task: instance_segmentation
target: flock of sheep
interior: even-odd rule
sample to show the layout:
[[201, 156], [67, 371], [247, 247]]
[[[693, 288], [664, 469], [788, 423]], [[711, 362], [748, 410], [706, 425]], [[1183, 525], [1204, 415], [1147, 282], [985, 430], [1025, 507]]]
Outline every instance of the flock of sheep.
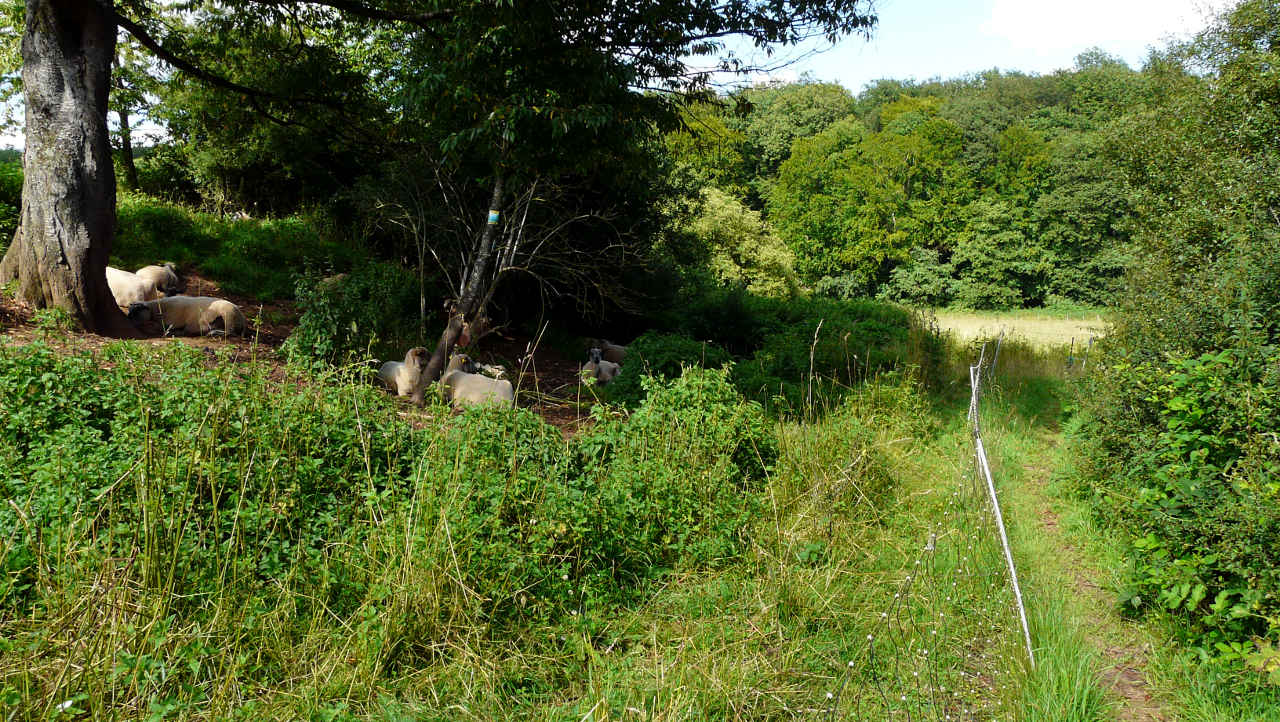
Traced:
[[[235, 304], [215, 297], [182, 295], [183, 283], [173, 263], [146, 266], [133, 273], [110, 267], [106, 269], [108, 285], [117, 304], [135, 324], [158, 320], [166, 333], [184, 333], [190, 335], [243, 335], [247, 327], [243, 314]], [[463, 353], [451, 357], [440, 379], [440, 387], [446, 401], [456, 408], [489, 404], [514, 405], [514, 390], [502, 367], [479, 364]], [[389, 390], [418, 404], [422, 403], [427, 380], [423, 375], [432, 354], [424, 347], [415, 347], [407, 352], [403, 361], [371, 362], [380, 380]], [[578, 369], [580, 379], [606, 385], [616, 377], [628, 348], [603, 340], [591, 339], [587, 362]], [[469, 335], [459, 341], [465, 346], [473, 339]]]
[[214, 297], [181, 295], [182, 284], [176, 268], [171, 262], [162, 266], [152, 265], [146, 266], [133, 273], [111, 267], [105, 268], [108, 285], [116, 303], [135, 324], [155, 320], [160, 322], [166, 332], [179, 332], [191, 335], [243, 335], [248, 327], [240, 308], [229, 301]]
[[[456, 408], [489, 404], [514, 405], [514, 389], [503, 367], [479, 364], [465, 354], [453, 354], [440, 379], [440, 389], [446, 401]], [[421, 346], [408, 350], [403, 361], [388, 361], [377, 366], [378, 377], [391, 391], [416, 403], [422, 403], [427, 382], [424, 373], [430, 359], [430, 352]], [[628, 348], [602, 340], [593, 340], [588, 362], [580, 368], [579, 375], [582, 380], [594, 379], [600, 386], [608, 383], [617, 375]]]

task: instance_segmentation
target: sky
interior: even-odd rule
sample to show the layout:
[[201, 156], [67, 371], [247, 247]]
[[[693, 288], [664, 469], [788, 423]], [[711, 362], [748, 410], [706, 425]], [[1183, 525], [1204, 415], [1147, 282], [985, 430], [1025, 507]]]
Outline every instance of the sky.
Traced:
[[[1095, 46], [1139, 69], [1151, 47], [1163, 47], [1172, 38], [1184, 38], [1205, 26], [1209, 17], [1233, 3], [1229, 0], [958, 0], [874, 0], [879, 21], [870, 40], [857, 36], [845, 38], [834, 47], [824, 42], [807, 45], [804, 52], [789, 51], [762, 62], [777, 64], [781, 58], [796, 60], [760, 79], [796, 80], [808, 72], [817, 80], [838, 82], [856, 94], [869, 83], [882, 78], [926, 80], [933, 78], [951, 78], [994, 68], [1042, 74], [1073, 66], [1075, 56]], [[22, 147], [20, 132], [0, 135], [0, 147]]]
[[879, 21], [870, 40], [857, 36], [845, 38], [833, 47], [773, 73], [772, 77], [790, 81], [809, 71], [817, 80], [838, 82], [856, 94], [869, 83], [882, 78], [926, 80], [936, 77], [946, 79], [994, 68], [1044, 74], [1073, 66], [1075, 56], [1096, 46], [1133, 66], [1140, 69], [1150, 47], [1164, 47], [1170, 38], [1185, 38], [1204, 27], [1213, 14], [1233, 4], [1228, 0], [1009, 0], [875, 0]]

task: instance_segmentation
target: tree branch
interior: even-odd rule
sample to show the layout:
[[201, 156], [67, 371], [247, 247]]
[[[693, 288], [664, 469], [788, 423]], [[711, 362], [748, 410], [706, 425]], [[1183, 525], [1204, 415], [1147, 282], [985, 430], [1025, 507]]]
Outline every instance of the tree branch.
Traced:
[[292, 102], [303, 102], [317, 104], [335, 108], [342, 108], [342, 103], [324, 98], [303, 96], [297, 97], [287, 97], [240, 84], [210, 72], [179, 56], [164, 46], [140, 24], [116, 12], [116, 23], [158, 58], [172, 66], [212, 85], [255, 98]]
[[[427, 30], [434, 30], [438, 23], [451, 18], [456, 14], [454, 10], [448, 9], [418, 13], [408, 13], [372, 7], [347, 0], [310, 0], [314, 4], [323, 6], [368, 19], [408, 23]], [[296, 0], [252, 0], [263, 5], [292, 5]]]

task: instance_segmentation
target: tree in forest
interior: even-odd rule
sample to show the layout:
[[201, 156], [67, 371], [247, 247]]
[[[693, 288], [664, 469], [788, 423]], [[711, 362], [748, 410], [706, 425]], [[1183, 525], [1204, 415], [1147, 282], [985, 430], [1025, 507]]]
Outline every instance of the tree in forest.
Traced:
[[960, 129], [937, 114], [938, 99], [906, 96], [880, 110], [883, 131], [873, 134], [852, 116], [816, 135], [796, 142], [768, 196], [767, 217], [795, 252], [800, 277], [825, 293], [848, 298], [874, 294], [895, 263], [907, 260], [912, 246], [928, 246], [949, 235], [960, 225], [956, 213], [969, 189], [962, 165], [957, 162], [961, 149]]
[[[460, 60], [419, 70], [419, 104], [431, 104], [460, 122], [436, 135], [445, 153], [476, 140], [491, 148], [487, 220], [478, 234], [455, 313], [437, 349], [437, 357], [451, 349], [460, 323], [481, 311], [501, 225], [508, 180], [523, 165], [526, 146], [546, 139], [518, 137], [515, 130], [519, 121], [531, 119], [563, 137], [574, 123], [605, 117], [618, 110], [607, 102], [616, 88], [686, 91], [705, 83], [707, 75], [689, 71], [689, 56], [721, 56], [726, 37], [744, 37], [759, 47], [870, 30], [875, 21], [862, 0], [800, 0], [793, 2], [683, 0], [605, 6], [584, 2], [519, 7], [464, 0], [423, 7], [410, 3], [331, 0], [309, 3], [238, 0], [199, 8], [220, 37], [232, 37], [246, 25], [350, 27], [349, 44], [374, 36], [388, 26], [411, 31], [405, 36], [434, 61]], [[36, 307], [62, 307], [90, 332], [130, 335], [134, 332], [109, 296], [104, 269], [111, 249], [115, 216], [115, 183], [106, 118], [117, 29], [122, 27], [150, 52], [183, 73], [236, 92], [263, 112], [297, 104], [342, 106], [345, 88], [290, 87], [274, 93], [229, 79], [194, 61], [180, 23], [165, 24], [160, 7], [138, 0], [114, 5], [103, 0], [27, 0], [22, 48], [27, 127], [22, 223], [0, 266], [0, 283], [16, 279], [18, 297]], [[603, 104], [584, 101], [568, 109], [535, 81], [556, 74], [590, 82], [595, 79], [572, 75], [584, 69], [603, 70], [611, 94]], [[470, 96], [471, 78], [448, 72], [481, 67], [476, 60], [497, 61], [478, 96]], [[319, 35], [299, 33], [300, 46], [310, 46]], [[485, 105], [487, 97], [514, 101]]]
[[758, 194], [763, 196], [768, 180], [776, 176], [780, 164], [790, 155], [795, 139], [813, 136], [854, 111], [854, 97], [839, 84], [805, 81], [800, 83], [762, 85], [745, 90], [740, 94], [750, 105], [751, 111], [744, 115], [732, 114], [727, 119], [730, 126], [744, 135], [749, 147], [747, 159], [752, 165], [752, 182]]

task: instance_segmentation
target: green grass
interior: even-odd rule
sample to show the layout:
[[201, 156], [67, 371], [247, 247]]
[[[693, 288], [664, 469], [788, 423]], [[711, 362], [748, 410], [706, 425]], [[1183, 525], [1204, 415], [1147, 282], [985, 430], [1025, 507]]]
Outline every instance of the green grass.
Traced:
[[125, 193], [119, 196], [117, 236], [112, 251], [112, 263], [129, 270], [160, 262], [174, 262], [185, 269], [194, 267], [207, 277], [215, 278], [226, 291], [263, 300], [291, 298], [294, 292], [295, 275], [309, 268], [325, 273], [348, 269], [365, 254], [351, 240], [340, 237], [333, 224], [318, 213], [263, 219], [234, 219], [192, 210], [184, 206], [138, 194]]
[[[601, 408], [594, 428], [568, 441], [527, 412], [451, 414], [432, 406], [407, 425], [395, 400], [341, 371], [322, 375], [221, 361], [210, 367], [198, 352], [121, 343], [89, 356], [58, 357], [42, 349], [0, 349], [0, 394], [13, 413], [0, 422], [0, 492], [0, 706], [11, 719], [94, 717], [378, 719], [720, 719], [822, 717], [869, 719], [975, 711], [979, 718], [1088, 721], [1113, 719], [1114, 703], [1098, 680], [1097, 607], [1076, 593], [1072, 573], [1107, 578], [1084, 542], [1076, 560], [1040, 527], [1051, 469], [1064, 463], [1058, 439], [1064, 386], [1051, 357], [1011, 344], [984, 407], [984, 426], [1027, 596], [1038, 665], [1029, 669], [982, 489], [973, 482], [963, 388], [943, 382], [930, 392], [901, 372], [873, 378], [811, 413], [772, 421], [741, 401], [719, 374], [694, 371], [630, 415]], [[1265, 719], [1264, 697], [1233, 698], [1218, 678], [1163, 656], [1152, 663], [1152, 682], [1191, 719]], [[1054, 506], [1069, 534], [1094, 534], [1080, 510]], [[1117, 618], [1103, 629], [1131, 634], [1131, 625]]]

